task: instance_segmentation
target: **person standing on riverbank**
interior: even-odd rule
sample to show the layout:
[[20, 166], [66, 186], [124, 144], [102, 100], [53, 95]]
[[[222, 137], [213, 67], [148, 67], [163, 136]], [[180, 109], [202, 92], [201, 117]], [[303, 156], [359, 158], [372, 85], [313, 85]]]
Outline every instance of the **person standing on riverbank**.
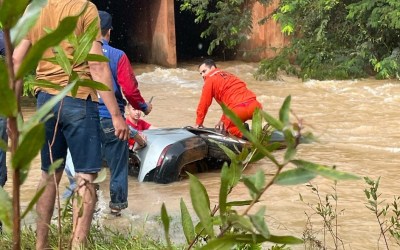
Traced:
[[[0, 186], [3, 188], [7, 180], [6, 156], [6, 151], [0, 149]], [[7, 132], [7, 121], [6, 117], [0, 116], [0, 139], [1, 139], [7, 144], [8, 139]], [[3, 60], [3, 57], [5, 57], [5, 52], [4, 35], [2, 30], [0, 30], [0, 60]], [[0, 223], [0, 232], [2, 227], [1, 224], [1, 220]]]
[[[258, 102], [254, 93], [247, 88], [246, 83], [241, 80], [232, 74], [221, 70], [217, 67], [214, 61], [210, 59], [205, 59], [199, 66], [199, 72], [204, 80], [204, 84], [200, 100], [197, 109], [197, 114], [195, 127], [202, 127], [209, 107], [211, 105], [213, 98], [220, 104], [224, 104], [236, 114], [243, 122], [252, 119], [253, 114], [256, 109], [262, 109], [262, 105]], [[232, 121], [223, 114], [216, 127], [227, 131], [228, 133], [237, 137], [242, 137], [242, 134]]]
[[[129, 131], [112, 91], [97, 91], [89, 87], [79, 86], [76, 97], [67, 95], [62, 102], [55, 105], [51, 112], [52, 116], [45, 121], [45, 143], [41, 152], [41, 165], [42, 173], [39, 188], [45, 187], [44, 191], [37, 203], [36, 209], [38, 217], [36, 230], [37, 234], [36, 249], [49, 249], [48, 239], [49, 227], [54, 209], [56, 194], [56, 188], [59, 184], [64, 170], [64, 165], [57, 169], [54, 176], [48, 174], [49, 168], [53, 160], [66, 159], [67, 149], [69, 148], [76, 168], [77, 192], [81, 199], [75, 199], [73, 207], [73, 222], [72, 249], [81, 249], [86, 241], [89, 232], [97, 198], [93, 182], [101, 168], [101, 152], [100, 123], [98, 105], [98, 93], [106, 104], [111, 113], [116, 139], [127, 140], [129, 135]], [[52, 30], [56, 29], [60, 21], [68, 16], [79, 14], [84, 8], [84, 12], [79, 18], [74, 32], [78, 36], [87, 31], [91, 23], [97, 21], [98, 34], [90, 50], [91, 54], [103, 55], [100, 40], [101, 36], [98, 19], [98, 12], [96, 6], [89, 1], [77, 0], [49, 0], [42, 10], [35, 25], [15, 49], [13, 56], [15, 71], [17, 71], [31, 46], [36, 44], [39, 40], [47, 34], [46, 30]], [[74, 72], [80, 72], [81, 78], [90, 79], [104, 83], [111, 89], [113, 88], [111, 71], [107, 62], [85, 62], [74, 67]], [[68, 84], [69, 77], [60, 66], [41, 59], [36, 70], [36, 79], [45, 80], [63, 86]], [[53, 96], [59, 94], [58, 90], [52, 88], [36, 87], [35, 91], [38, 109], [47, 103]], [[74, 50], [68, 42], [64, 41], [60, 45], [68, 57], [72, 57]], [[44, 52], [43, 58], [49, 58], [54, 57], [54, 51], [50, 48]], [[22, 89], [19, 84], [16, 89]], [[52, 146], [51, 151], [49, 147], [50, 142]]]
[[[116, 140], [114, 133], [114, 128], [111, 119], [111, 114], [100, 98], [99, 106], [100, 118], [100, 122], [102, 130], [101, 134], [103, 154], [111, 173], [110, 180], [110, 199], [109, 206], [113, 215], [120, 216], [121, 210], [127, 208], [128, 204], [128, 167], [129, 153], [128, 144], [122, 141]], [[118, 103], [121, 113], [124, 113], [126, 102], [123, 97], [124, 95], [129, 104], [147, 114], [151, 112], [153, 104], [145, 102], [138, 88], [138, 84], [129, 60], [125, 53], [121, 50], [114, 48], [109, 45], [112, 27], [112, 18], [110, 14], [104, 11], [99, 11], [100, 21], [101, 21], [102, 47], [104, 55], [109, 59], [109, 63], [113, 76], [114, 93]], [[137, 135], [132, 133], [131, 137]]]
[[[0, 149], [0, 186], [3, 188], [7, 180], [7, 176], [6, 157], [6, 151]], [[0, 139], [1, 139], [7, 144], [8, 139], [7, 132], [7, 121], [6, 117], [0, 116]], [[0, 30], [0, 60], [4, 60], [2, 59], [5, 55], [5, 52], [4, 35], [2, 30]], [[2, 223], [0, 220], [0, 234], [2, 231]]]
[[[114, 130], [110, 113], [100, 98], [99, 106], [100, 120], [102, 130], [101, 135], [103, 156], [106, 161], [111, 173], [110, 180], [110, 199], [109, 206], [111, 210], [111, 214], [117, 216], [121, 216], [121, 210], [127, 208], [128, 204], [127, 200], [128, 194], [128, 169], [129, 151], [128, 145], [125, 141], [116, 140], [113, 130]], [[132, 69], [129, 59], [123, 51], [112, 47], [108, 44], [111, 38], [112, 22], [112, 16], [108, 13], [104, 11], [99, 11], [102, 40], [102, 47], [104, 55], [108, 58], [113, 77], [113, 81], [114, 93], [120, 109], [121, 113], [124, 113], [126, 102], [123, 97], [125, 96], [128, 101], [127, 105], [136, 107], [140, 113], [142, 110], [145, 114], [149, 114], [152, 108], [151, 103], [146, 103], [143, 98], [138, 88], [138, 83]], [[68, 153], [65, 170], [70, 183], [63, 195], [65, 199], [71, 196], [76, 186], [73, 178], [74, 172], [74, 165], [70, 158], [72, 157]], [[131, 130], [129, 141], [133, 140], [138, 142], [140, 148], [147, 144], [145, 139], [136, 129]]]

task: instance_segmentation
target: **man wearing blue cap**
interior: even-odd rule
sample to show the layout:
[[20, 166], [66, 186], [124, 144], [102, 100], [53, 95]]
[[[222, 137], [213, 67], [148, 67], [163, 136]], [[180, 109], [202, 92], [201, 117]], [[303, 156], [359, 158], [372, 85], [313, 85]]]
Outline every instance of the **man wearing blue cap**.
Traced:
[[[45, 120], [45, 143], [41, 151], [41, 176], [38, 191], [43, 186], [44, 190], [36, 204], [37, 217], [36, 232], [36, 249], [50, 249], [49, 238], [49, 229], [55, 206], [57, 189], [63, 174], [64, 165], [60, 166], [54, 174], [50, 171], [52, 160], [65, 159], [69, 147], [75, 166], [77, 185], [76, 192], [80, 198], [73, 201], [73, 228], [71, 234], [71, 249], [83, 249], [89, 233], [96, 201], [95, 186], [94, 180], [101, 168], [101, 133], [98, 105], [98, 94], [103, 99], [113, 116], [115, 136], [126, 143], [129, 136], [129, 130], [123, 117], [113, 92], [109, 91], [99, 91], [87, 86], [79, 86], [75, 96], [70, 93], [52, 108]], [[49, 0], [41, 10], [36, 22], [27, 35], [18, 45], [13, 52], [14, 71], [17, 72], [25, 57], [32, 47], [36, 46], [47, 33], [46, 30], [55, 30], [64, 18], [84, 12], [78, 18], [78, 24], [75, 28], [74, 32], [77, 36], [81, 36], [90, 29], [93, 22], [96, 26], [96, 39], [89, 50], [91, 54], [102, 55], [101, 38], [98, 16], [98, 11], [95, 5], [89, 1], [83, 0]], [[107, 62], [88, 61], [74, 66], [74, 71], [79, 73], [81, 78], [102, 82], [112, 89], [112, 74]], [[36, 79], [48, 81], [63, 87], [69, 83], [69, 76], [60, 65], [41, 59], [36, 69]], [[38, 109], [49, 103], [55, 95], [59, 94], [60, 89], [43, 86], [35, 86], [35, 91]], [[69, 58], [73, 57], [74, 50], [69, 42], [63, 41], [59, 44]], [[49, 48], [43, 53], [43, 58], [51, 58], [55, 56], [53, 48]], [[22, 89], [22, 81], [18, 81], [16, 89]]]
[[[0, 149], [0, 185], [2, 188], [5, 184], [7, 179], [6, 156], [6, 151]], [[6, 143], [7, 143], [8, 137], [6, 132], [7, 128], [7, 119], [6, 117], [0, 116], [0, 139], [1, 139]], [[5, 54], [5, 48], [3, 31], [1, 29], [0, 31], [0, 60], [2, 60], [1, 58], [6, 55]], [[2, 223], [0, 220], [0, 234], [2, 231]]]
[[[110, 179], [110, 196], [111, 200], [109, 204], [112, 214], [119, 216], [121, 210], [128, 206], [127, 198], [128, 188], [128, 159], [129, 155], [127, 142], [116, 140], [114, 133], [114, 128], [112, 123], [111, 116], [107, 108], [100, 98], [99, 107], [100, 119], [102, 131], [102, 144], [104, 156], [110, 169], [111, 174]], [[146, 114], [150, 113], [152, 109], [152, 104], [145, 102], [138, 88], [138, 83], [136, 79], [129, 60], [125, 53], [121, 50], [111, 47], [109, 44], [112, 27], [112, 18], [110, 14], [104, 11], [99, 11], [103, 48], [104, 55], [109, 59], [109, 63], [113, 76], [114, 91], [121, 113], [124, 113], [126, 102], [123, 97], [124, 96], [133, 107], [142, 111]]]
[[[101, 128], [102, 151], [103, 155], [106, 160], [111, 172], [110, 181], [110, 196], [111, 200], [109, 206], [113, 215], [117, 216], [121, 216], [121, 210], [127, 208], [128, 204], [127, 200], [128, 192], [128, 167], [129, 151], [128, 144], [124, 141], [117, 140], [114, 134], [114, 128], [112, 123], [111, 114], [100, 97], [99, 102], [99, 109]], [[113, 78], [113, 89], [119, 107], [122, 114], [124, 114], [126, 103], [124, 96], [134, 108], [142, 111], [146, 114], [150, 113], [152, 109], [152, 104], [145, 102], [138, 88], [138, 83], [136, 79], [129, 60], [125, 53], [121, 50], [111, 47], [109, 44], [112, 27], [112, 18], [110, 14], [104, 11], [99, 11], [102, 40], [102, 44], [103, 54], [108, 58]], [[141, 148], [145, 143], [145, 139], [140, 136], [137, 132], [130, 135], [135, 138]], [[67, 160], [66, 168], [67, 172], [73, 172], [73, 165]], [[71, 183], [69, 190], [74, 190], [70, 187], [75, 183]]]

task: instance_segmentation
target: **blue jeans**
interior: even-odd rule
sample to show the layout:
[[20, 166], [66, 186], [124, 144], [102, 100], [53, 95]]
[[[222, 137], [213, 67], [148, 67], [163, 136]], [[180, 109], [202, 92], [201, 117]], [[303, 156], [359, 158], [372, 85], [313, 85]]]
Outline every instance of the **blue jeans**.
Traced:
[[122, 209], [127, 208], [128, 204], [127, 200], [128, 192], [128, 159], [129, 155], [127, 141], [123, 141], [115, 136], [115, 130], [112, 123], [112, 120], [108, 118], [100, 118], [101, 131], [102, 149], [103, 155], [106, 160], [111, 172], [110, 181], [110, 196], [111, 200], [108, 206], [112, 209]]
[[65, 172], [69, 181], [69, 185], [64, 192], [62, 196], [63, 199], [67, 199], [72, 196], [76, 187], [75, 172], [74, 166], [72, 160], [71, 154], [69, 150], [68, 151], [67, 156], [65, 162]]
[[[0, 149], [0, 185], [2, 188], [5, 184], [7, 180], [7, 176], [6, 159], [6, 152]], [[7, 118], [0, 116], [0, 138], [7, 144], [8, 139], [7, 134]]]
[[[55, 107], [50, 112], [54, 115], [45, 121], [46, 136], [46, 141], [41, 151], [42, 170], [47, 172], [51, 163], [50, 151], [48, 146], [48, 142], [52, 142], [56, 130], [55, 140], [52, 146], [52, 158], [54, 161], [61, 158], [65, 159], [67, 154], [67, 149], [69, 148], [75, 168], [75, 171], [79, 173], [96, 173], [100, 171], [102, 161], [101, 156], [101, 150], [100, 127], [98, 106], [97, 102], [94, 102], [89, 98], [85, 100], [67, 96], [63, 99], [61, 111], [59, 109], [61, 102], [57, 103]], [[38, 109], [51, 99], [54, 96], [42, 91], [37, 95], [37, 105]], [[59, 170], [63, 169], [62, 165]]]

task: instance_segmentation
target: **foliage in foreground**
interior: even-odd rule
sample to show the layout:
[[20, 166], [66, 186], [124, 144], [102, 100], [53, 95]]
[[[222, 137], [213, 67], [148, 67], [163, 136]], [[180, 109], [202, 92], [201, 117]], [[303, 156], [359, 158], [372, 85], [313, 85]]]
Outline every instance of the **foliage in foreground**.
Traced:
[[[221, 181], [218, 204], [212, 206], [207, 191], [201, 182], [194, 176], [190, 174], [190, 192], [192, 205], [197, 216], [192, 218], [188, 212], [185, 202], [181, 199], [181, 218], [183, 231], [187, 241], [188, 249], [195, 247], [202, 249], [227, 249], [238, 248], [270, 242], [279, 247], [292, 244], [302, 244], [303, 240], [293, 236], [281, 236], [275, 235], [271, 232], [265, 219], [266, 206], [262, 206], [256, 211], [251, 211], [255, 204], [259, 202], [262, 197], [272, 185], [294, 185], [306, 183], [318, 176], [334, 180], [334, 181], [359, 179], [357, 176], [336, 170], [335, 168], [296, 158], [297, 146], [301, 143], [314, 141], [313, 135], [308, 132], [303, 132], [303, 125], [301, 120], [297, 118], [295, 122], [290, 122], [290, 109], [291, 97], [287, 96], [279, 112], [279, 119], [274, 118], [264, 111], [257, 110], [253, 117], [251, 131], [247, 131], [240, 119], [235, 116], [228, 108], [223, 107], [225, 114], [239, 127], [243, 134], [252, 144], [252, 148], [245, 148], [240, 152], [235, 152], [224, 146], [219, 145], [231, 159], [230, 165], [226, 164], [222, 167], [221, 176]], [[255, 162], [266, 157], [276, 166], [274, 176], [267, 180], [262, 169], [253, 175], [247, 176], [242, 173], [249, 163]], [[271, 153], [283, 146], [281, 142], [270, 142], [271, 136], [271, 130], [281, 131], [284, 136], [284, 145], [286, 149], [283, 159], [279, 160]], [[239, 183], [243, 183], [248, 188], [250, 198], [242, 200], [233, 200], [228, 197]], [[168, 246], [172, 248], [169, 236], [169, 219], [165, 204], [162, 205], [161, 214]], [[261, 126], [265, 120], [270, 126]], [[196, 225], [193, 221], [199, 221]]]
[[[134, 232], [122, 233], [103, 226], [98, 224], [93, 223], [90, 232], [89, 243], [85, 249], [90, 250], [126, 249], [127, 250], [133, 249], [154, 250], [163, 248], [163, 243], [158, 242], [145, 235], [144, 233], [138, 232]], [[63, 232], [60, 236], [57, 225], [52, 223], [49, 234], [49, 241], [51, 249], [58, 249], [59, 237], [61, 237], [63, 244], [60, 249], [69, 249], [68, 246], [69, 238], [72, 231], [72, 209], [70, 205], [68, 205], [62, 218]], [[22, 235], [21, 249], [35, 249], [36, 237], [36, 231], [30, 226], [22, 228], [21, 237]], [[10, 233], [4, 233], [0, 238], [0, 250], [12, 250], [12, 238]]]
[[[0, 2], [0, 22], [3, 26], [6, 47], [11, 53], [7, 53], [5, 60], [0, 60], [0, 98], [3, 102], [0, 106], [0, 115], [8, 118], [11, 157], [10, 164], [12, 176], [13, 194], [12, 198], [0, 187], [0, 218], [6, 230], [12, 229], [13, 240], [11, 245], [12, 249], [21, 249], [21, 221], [32, 209], [43, 192], [44, 188], [39, 189], [21, 215], [20, 198], [20, 188], [26, 179], [30, 170], [31, 163], [40, 151], [45, 142], [44, 123], [48, 117], [49, 111], [69, 93], [75, 96], [79, 86], [86, 86], [101, 90], [110, 90], [104, 85], [94, 81], [80, 79], [78, 72], [74, 71], [75, 66], [90, 61], [106, 61], [106, 57], [89, 54], [91, 46], [98, 32], [96, 20], [89, 25], [87, 32], [78, 37], [73, 33], [80, 15], [84, 13], [87, 5], [84, 6], [78, 15], [64, 18], [55, 30], [46, 30], [47, 34], [31, 47], [17, 71], [16, 71], [12, 62], [12, 54], [13, 50], [21, 41], [36, 22], [42, 8], [46, 4], [46, 0], [20, 1], [5, 0]], [[50, 48], [56, 52], [54, 58], [45, 58], [44, 60], [60, 65], [69, 77], [69, 83], [65, 88], [47, 81], [38, 81], [31, 78], [30, 83], [36, 86], [42, 86], [59, 90], [59, 94], [55, 96], [32, 115], [29, 120], [23, 121], [21, 113], [19, 94], [17, 88], [18, 84], [35, 69], [38, 63], [42, 58], [45, 51]], [[74, 50], [73, 57], [69, 59], [60, 44], [67, 38]], [[50, 175], [62, 164], [63, 159], [55, 159], [50, 168]], [[8, 151], [8, 143], [0, 140], [1, 150]], [[61, 221], [59, 221], [57, 230], [61, 231]], [[59, 247], [61, 248], [62, 243], [60, 234]]]
[[[307, 220], [306, 227], [303, 233], [303, 237], [305, 244], [305, 249], [328, 249], [327, 242], [328, 238], [332, 239], [334, 245], [334, 249], [339, 249], [339, 247], [345, 248], [343, 242], [339, 236], [338, 227], [339, 227], [338, 218], [345, 210], [338, 211], [338, 203], [337, 184], [335, 180], [333, 188], [333, 193], [327, 193], [324, 197], [317, 186], [310, 183], [306, 185], [317, 198], [317, 203], [313, 204], [305, 201], [300, 193], [300, 200], [306, 204], [312, 211], [311, 215], [306, 212]], [[322, 222], [322, 229], [316, 229], [311, 221], [313, 216], [318, 216]], [[322, 232], [322, 239], [319, 239], [318, 234]]]
[[376, 181], [364, 176], [364, 181], [368, 184], [369, 188], [363, 189], [367, 199], [366, 206], [375, 216], [380, 229], [380, 235], [379, 233], [378, 244], [382, 237], [383, 238], [386, 248], [389, 249], [389, 238], [393, 239], [396, 245], [400, 246], [400, 196], [394, 196], [391, 204], [384, 203], [384, 200], [379, 199], [381, 195], [378, 191], [380, 181], [380, 177]]

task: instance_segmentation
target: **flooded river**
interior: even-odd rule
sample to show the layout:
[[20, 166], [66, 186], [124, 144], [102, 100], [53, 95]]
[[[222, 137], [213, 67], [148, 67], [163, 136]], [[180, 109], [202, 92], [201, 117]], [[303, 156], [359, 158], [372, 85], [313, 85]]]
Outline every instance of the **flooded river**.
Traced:
[[[391, 204], [394, 195], [400, 195], [400, 138], [399, 121], [400, 85], [398, 81], [357, 80], [353, 81], [312, 81], [303, 82], [295, 78], [285, 77], [275, 81], [255, 81], [253, 75], [257, 64], [237, 62], [218, 63], [219, 67], [237, 75], [248, 83], [249, 88], [255, 92], [265, 111], [277, 117], [279, 109], [286, 96], [292, 95], [292, 108], [296, 115], [304, 119], [308, 130], [313, 132], [319, 139], [319, 143], [299, 146], [298, 158], [328, 165], [336, 165], [338, 169], [374, 179], [381, 177], [380, 191], [382, 200]], [[202, 81], [195, 64], [186, 64], [176, 69], [165, 69], [152, 65], [138, 65], [134, 67], [142, 94], [147, 100], [154, 95], [152, 114], [144, 118], [157, 127], [181, 127], [194, 124], [196, 107], [202, 89]], [[383, 247], [383, 239], [378, 245], [379, 227], [374, 216], [365, 206], [366, 200], [364, 190], [367, 186], [362, 179], [358, 181], [344, 181], [337, 184], [338, 237], [342, 240], [345, 249], [378, 249]], [[272, 233], [278, 235], [293, 235], [301, 238], [306, 226], [307, 214], [312, 216], [312, 211], [306, 203], [316, 206], [318, 199], [305, 184], [296, 186], [272, 186], [264, 196], [260, 205], [265, 205], [267, 210], [267, 221]], [[139, 183], [134, 177], [129, 177], [129, 208], [125, 210], [122, 218], [115, 221], [129, 219], [133, 223], [146, 220], [147, 216], [158, 215], [163, 201], [171, 215], [178, 215], [180, 197], [190, 204], [189, 188], [187, 179], [167, 185], [148, 183]], [[218, 200], [219, 182], [219, 172], [197, 174], [209, 193], [212, 204], [216, 204]], [[22, 189], [22, 200], [25, 205], [35, 191], [39, 176], [39, 159], [34, 162], [28, 178]], [[329, 193], [334, 194], [332, 181], [318, 177], [311, 183], [319, 188], [322, 198]], [[245, 173], [250, 174], [262, 168], [269, 177], [275, 170], [272, 163], [264, 160], [249, 167]], [[205, 121], [205, 126], [213, 127], [222, 113], [218, 105], [212, 104]], [[232, 199], [249, 199], [247, 188], [239, 186], [232, 194]], [[322, 221], [316, 214], [311, 219], [315, 233], [322, 229]], [[108, 185], [106, 181], [101, 186], [103, 197], [103, 206], [108, 203]], [[23, 112], [28, 116], [34, 109], [26, 107]], [[334, 247], [328, 235], [327, 239], [329, 250]], [[315, 237], [323, 241], [323, 235], [320, 231]], [[6, 190], [11, 190], [10, 180], [6, 186]], [[300, 201], [299, 194], [303, 196], [304, 202]], [[68, 183], [64, 179], [63, 186]]]

